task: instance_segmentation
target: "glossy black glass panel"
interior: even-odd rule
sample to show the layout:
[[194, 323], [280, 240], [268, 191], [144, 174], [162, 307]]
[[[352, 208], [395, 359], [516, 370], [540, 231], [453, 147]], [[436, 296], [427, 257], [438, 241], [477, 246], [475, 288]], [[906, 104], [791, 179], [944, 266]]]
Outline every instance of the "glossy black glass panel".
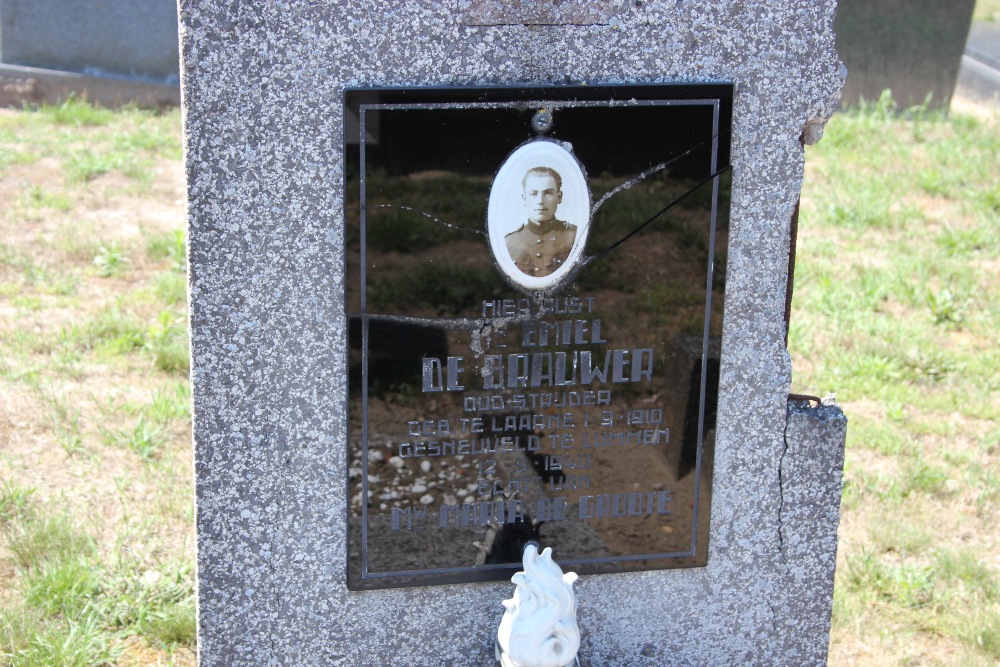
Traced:
[[528, 539], [553, 548], [558, 563], [581, 574], [705, 565], [725, 279], [730, 177], [728, 168], [732, 89], [729, 85], [666, 86], [377, 90], [349, 90], [346, 99], [347, 306], [349, 325], [349, 586], [357, 589], [505, 579], [520, 567], [521, 550]]

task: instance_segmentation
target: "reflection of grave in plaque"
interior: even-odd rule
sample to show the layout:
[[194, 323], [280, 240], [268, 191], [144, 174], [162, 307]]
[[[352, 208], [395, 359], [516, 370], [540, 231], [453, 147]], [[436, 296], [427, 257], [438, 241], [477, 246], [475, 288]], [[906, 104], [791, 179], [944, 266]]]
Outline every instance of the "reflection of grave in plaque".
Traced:
[[[665, 404], [674, 408], [674, 412], [670, 415], [670, 424], [681, 428], [671, 431], [673, 445], [667, 449], [667, 458], [678, 479], [682, 479], [695, 468], [697, 455], [699, 409], [700, 405], [703, 338], [694, 336], [675, 336], [671, 341], [665, 364], [665, 376], [673, 380], [664, 388], [669, 397]], [[712, 337], [708, 342], [707, 353], [703, 430], [705, 443], [710, 445], [715, 426], [718, 399], [720, 340]]]
[[[486, 526], [483, 539], [475, 543], [480, 552], [476, 559], [476, 565], [503, 563], [514, 563], [529, 542], [538, 542], [540, 538], [540, 528], [543, 522], [532, 516], [530, 510], [526, 508], [524, 512], [524, 520], [513, 523], [500, 523], [494, 520]], [[494, 499], [503, 498], [507, 503], [520, 501], [518, 492], [490, 496]]]
[[[476, 565], [502, 563], [516, 563], [522, 556], [524, 548], [527, 542], [540, 542], [540, 527], [543, 522], [534, 516], [533, 503], [529, 502], [531, 494], [520, 488], [521, 484], [511, 485], [510, 481], [514, 475], [520, 474], [533, 481], [535, 477], [527, 477], [531, 470], [528, 465], [521, 465], [525, 470], [519, 473], [517, 464], [508, 467], [503, 459], [498, 462], [501, 480], [506, 475], [507, 482], [500, 481], [499, 487], [494, 486], [485, 500], [503, 500], [507, 502], [521, 502], [524, 507], [524, 520], [513, 523], [499, 523], [495, 521], [486, 526], [483, 538], [476, 543], [479, 551], [476, 561]], [[543, 435], [528, 429], [519, 427], [516, 431], [504, 431], [504, 435], [516, 438], [515, 442], [526, 442], [528, 438]], [[501, 413], [496, 416], [503, 424], [509, 416], [516, 419], [516, 415], [509, 413]], [[525, 454], [532, 462], [535, 457], [530, 453]], [[546, 481], [543, 477], [541, 483]]]
[[[445, 330], [437, 327], [381, 318], [368, 318], [368, 361], [367, 374], [369, 391], [373, 395], [381, 395], [388, 390], [398, 391], [404, 388], [419, 389], [419, 366], [415, 366], [414, 359], [419, 360], [421, 356], [443, 358], [448, 357], [448, 342]], [[349, 380], [353, 386], [361, 386], [361, 360], [362, 336], [361, 317], [351, 316], [349, 322], [349, 337], [351, 352], [349, 372]]]
[[[418, 504], [409, 489], [420, 469], [420, 462], [408, 458], [395, 482], [390, 481], [389, 463], [379, 456], [379, 462], [369, 462], [369, 473], [380, 477], [380, 482], [368, 485], [371, 501], [369, 507], [367, 561], [371, 572], [441, 569], [488, 564], [519, 563], [524, 544], [531, 538], [544, 545], [556, 546], [575, 556], [604, 557], [614, 555], [589, 523], [575, 521], [575, 507], [571, 507], [569, 520], [561, 522], [541, 522], [535, 513], [540, 501], [544, 504], [563, 492], [546, 485], [557, 478], [539, 476], [529, 452], [501, 452], [493, 455], [456, 457], [434, 461], [435, 471], [465, 471], [460, 475], [439, 475], [432, 504], [425, 507]], [[506, 492], [516, 490], [516, 498], [524, 504], [525, 522], [502, 525], [480, 520], [491, 513], [476, 511], [474, 525], [457, 527], [457, 513], [449, 514], [446, 528], [440, 525], [443, 500], [470, 481], [477, 481], [480, 462], [484, 457], [496, 461], [495, 474], [481, 479], [499, 481], [496, 492], [486, 483], [481, 494], [477, 491], [469, 494], [473, 504], [484, 504], [509, 498]], [[369, 432], [368, 451], [391, 451], [396, 438], [377, 432]], [[396, 490], [403, 502], [390, 502], [385, 510], [380, 510], [380, 495]], [[544, 440], [545, 432], [516, 430], [503, 433], [513, 437], [539, 436]], [[360, 460], [360, 439], [352, 439], [353, 459]], [[356, 514], [351, 520], [355, 531], [360, 527]], [[402, 509], [393, 519], [393, 506]], [[509, 480], [518, 480], [518, 484], [508, 485]], [[505, 414], [497, 414], [501, 423]], [[448, 549], [441, 549], [442, 544], [450, 545]]]
[[[553, 546], [561, 549], [565, 556], [593, 558], [611, 556], [614, 552], [608, 549], [605, 542], [591, 524], [577, 519], [576, 495], [565, 490], [566, 476], [562, 473], [544, 470], [544, 465], [537, 462], [544, 457], [531, 452], [518, 452], [502, 455], [498, 463], [498, 479], [528, 479], [528, 483], [517, 484], [517, 495], [529, 510], [534, 526], [532, 530], [538, 537], [532, 538], [542, 546]], [[485, 562], [498, 562], [519, 563], [526, 540], [522, 540], [527, 527], [519, 528], [515, 526], [508, 534], [506, 541], [499, 547], [503, 552], [496, 555], [503, 560], [488, 560]], [[566, 511], [567, 519], [562, 521], [550, 521], [548, 516], [539, 511], [540, 503], [552, 512], [552, 502], [558, 496], [564, 496], [570, 500]], [[536, 432], [544, 441], [546, 433]]]

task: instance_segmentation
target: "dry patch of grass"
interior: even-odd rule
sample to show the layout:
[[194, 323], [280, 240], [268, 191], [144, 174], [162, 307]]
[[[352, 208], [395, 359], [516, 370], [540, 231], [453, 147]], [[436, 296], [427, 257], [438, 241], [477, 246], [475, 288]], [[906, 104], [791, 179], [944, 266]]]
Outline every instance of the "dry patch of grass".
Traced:
[[996, 166], [1000, 157], [1000, 132], [995, 121], [956, 115], [949, 120], [916, 108], [900, 115], [886, 96], [877, 105], [835, 116], [822, 143], [808, 152], [790, 342], [797, 391], [808, 393], [835, 391], [850, 419], [830, 660], [837, 665], [991, 665], [1000, 662], [1000, 434], [1000, 353], [995, 343], [1000, 320], [1000, 293], [997, 257], [1000, 246], [1000, 200], [997, 195]]
[[71, 101], [59, 107], [32, 111], [0, 111], [0, 200], [13, 203], [0, 213], [0, 458], [0, 665], [194, 664], [194, 550], [183, 222], [183, 176], [178, 113], [158, 115], [132, 110], [112, 112]]

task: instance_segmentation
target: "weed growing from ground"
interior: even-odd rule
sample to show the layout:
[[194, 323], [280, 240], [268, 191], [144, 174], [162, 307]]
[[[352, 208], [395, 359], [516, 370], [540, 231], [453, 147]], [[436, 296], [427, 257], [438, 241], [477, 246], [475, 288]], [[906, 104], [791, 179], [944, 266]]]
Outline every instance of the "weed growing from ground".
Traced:
[[145, 415], [140, 415], [131, 429], [124, 429], [106, 432], [106, 440], [114, 444], [125, 447], [144, 460], [155, 458], [158, 454], [162, 446], [162, 441], [164, 434], [162, 427], [147, 421]]
[[110, 244], [100, 246], [97, 255], [93, 258], [93, 263], [97, 268], [99, 275], [106, 277], [119, 276], [125, 273], [130, 262], [116, 241], [112, 241]]
[[83, 126], [107, 126], [115, 120], [116, 116], [114, 111], [89, 104], [75, 96], [71, 96], [66, 101], [58, 105], [43, 105], [40, 110], [40, 115], [50, 117], [54, 123], [61, 125], [67, 125], [79, 128]]
[[[138, 633], [163, 646], [192, 643], [194, 638], [194, 596], [190, 564], [161, 565], [153, 569], [121, 550], [110, 565], [99, 556], [91, 539], [77, 530], [70, 520], [60, 514], [22, 512], [13, 514], [3, 531], [7, 548], [17, 573], [18, 604], [6, 607], [0, 613], [0, 661], [5, 665], [80, 665], [111, 664], [125, 649], [122, 638]], [[16, 496], [8, 489], [2, 489], [0, 500]]]
[[151, 238], [147, 241], [147, 253], [151, 259], [156, 260], [170, 259], [172, 263], [172, 267], [175, 271], [182, 272], [186, 271], [186, 236], [183, 230], [175, 230], [162, 235]]
[[25, 611], [4, 612], [0, 619], [0, 655], [10, 667], [89, 667], [113, 664], [124, 648], [113, 641], [92, 614], [79, 619], [43, 618]]
[[31, 488], [24, 488], [19, 486], [12, 480], [0, 481], [0, 527], [16, 520], [26, 518], [29, 510], [29, 504], [31, 497], [35, 490]]
[[72, 199], [64, 193], [54, 193], [49, 191], [38, 185], [33, 185], [28, 187], [25, 193], [25, 197], [29, 205], [34, 207], [54, 209], [60, 211], [68, 211], [72, 209], [73, 203]]
[[29, 518], [17, 523], [7, 532], [6, 547], [15, 566], [23, 570], [29, 570], [49, 561], [73, 560], [94, 555], [94, 544], [92, 539], [79, 533], [64, 515], [49, 515]]
[[145, 413], [150, 419], [157, 423], [164, 424], [177, 420], [188, 420], [190, 416], [190, 385], [186, 382], [176, 382], [172, 388], [159, 389], [153, 392], [152, 401]]
[[145, 349], [152, 354], [155, 368], [166, 373], [187, 373], [189, 366], [189, 350], [186, 326], [183, 320], [170, 311], [163, 311], [149, 328], [147, 334]]
[[187, 281], [186, 274], [170, 271], [160, 273], [155, 277], [154, 291], [154, 295], [162, 303], [172, 306], [186, 306], [187, 296]]

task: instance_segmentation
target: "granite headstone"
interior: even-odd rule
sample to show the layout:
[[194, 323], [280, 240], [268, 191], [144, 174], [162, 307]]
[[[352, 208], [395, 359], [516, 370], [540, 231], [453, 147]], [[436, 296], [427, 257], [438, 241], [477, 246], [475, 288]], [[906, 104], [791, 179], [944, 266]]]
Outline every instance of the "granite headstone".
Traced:
[[[700, 298], [717, 289], [725, 313], [702, 308], [696, 324], [671, 330], [654, 310], [642, 311], [642, 334], [672, 331], [636, 349], [657, 349], [651, 367], [641, 351], [636, 394], [650, 406], [636, 418], [654, 423], [655, 464], [677, 477], [697, 478], [698, 452], [709, 456], [706, 553], [690, 567], [609, 572], [597, 567], [576, 583], [584, 665], [822, 664], [827, 656], [845, 421], [837, 407], [789, 403], [790, 369], [784, 318], [791, 223], [803, 177], [803, 144], [819, 138], [837, 104], [842, 70], [834, 49], [834, 0], [804, 3], [724, 0], [716, 3], [569, 1], [512, 4], [468, 0], [372, 2], [336, 6], [272, 1], [180, 3], [186, 153], [198, 528], [199, 655], [202, 664], [360, 665], [492, 665], [496, 628], [512, 586], [505, 581], [394, 581], [379, 590], [357, 590], [360, 572], [350, 574], [360, 508], [392, 527], [393, 513], [377, 497], [357, 497], [359, 478], [378, 494], [380, 470], [358, 471], [375, 442], [383, 460], [416, 450], [400, 448], [399, 432], [377, 442], [364, 433], [375, 416], [355, 408], [355, 400], [398, 412], [384, 422], [404, 429], [416, 421], [419, 436], [437, 424], [427, 389], [464, 387], [456, 345], [472, 349], [473, 343], [446, 329], [425, 326], [425, 318], [466, 317], [465, 311], [424, 313], [413, 288], [469, 288], [471, 308], [485, 317], [490, 297], [502, 313], [507, 294], [560, 298], [565, 281], [587, 273], [556, 269], [538, 284], [505, 270], [510, 280], [475, 282], [473, 273], [426, 271], [427, 283], [401, 280], [393, 271], [411, 261], [392, 231], [413, 228], [384, 215], [370, 226], [389, 230], [370, 240], [359, 213], [380, 204], [407, 205], [401, 195], [465, 173], [441, 156], [482, 148], [500, 152], [437, 194], [442, 209], [453, 204], [452, 191], [482, 186], [474, 174], [501, 177], [504, 155], [513, 155], [516, 133], [502, 129], [488, 135], [514, 141], [506, 153], [486, 142], [456, 143], [456, 149], [421, 150], [425, 136], [399, 131], [394, 109], [370, 124], [361, 113], [401, 93], [462, 97], [462, 90], [541, 90], [510, 123], [530, 122], [544, 108], [555, 107], [549, 138], [569, 143], [571, 114], [552, 101], [591, 100], [616, 87], [702, 84], [732, 92], [725, 174], [693, 167], [670, 175], [677, 183], [707, 172], [708, 210], [725, 201], [724, 282], [705, 283]], [[653, 268], [614, 280], [614, 271], [588, 278], [608, 304], [642, 298], [670, 286]], [[420, 265], [460, 265], [455, 249], [485, 254], [489, 202], [485, 196], [467, 218], [481, 225]], [[612, 122], [601, 132], [581, 131], [569, 147], [549, 149], [580, 157], [590, 145], [627, 135]], [[594, 334], [592, 314], [579, 329], [589, 346], [629, 334], [627, 312]], [[588, 535], [606, 545], [613, 530], [579, 531], [560, 548], [591, 558]], [[621, 177], [610, 162], [581, 160], [580, 183]], [[675, 433], [668, 446], [658, 420], [702, 424], [692, 440]], [[448, 568], [450, 551], [470, 547], [462, 541], [432, 532]], [[564, 250], [567, 263], [594, 257], [590, 244]], [[427, 373], [401, 371], [415, 347]], [[371, 147], [383, 167], [369, 174], [360, 152]], [[678, 136], [677, 124], [661, 122], [648, 137]], [[383, 244], [373, 264], [360, 251], [370, 241]], [[645, 393], [655, 378], [673, 376], [662, 392]], [[676, 528], [655, 515], [653, 526], [660, 535]], [[360, 265], [373, 273], [362, 299]], [[691, 205], [692, 230], [700, 230], [697, 206]], [[370, 190], [383, 199], [353, 200]]]

